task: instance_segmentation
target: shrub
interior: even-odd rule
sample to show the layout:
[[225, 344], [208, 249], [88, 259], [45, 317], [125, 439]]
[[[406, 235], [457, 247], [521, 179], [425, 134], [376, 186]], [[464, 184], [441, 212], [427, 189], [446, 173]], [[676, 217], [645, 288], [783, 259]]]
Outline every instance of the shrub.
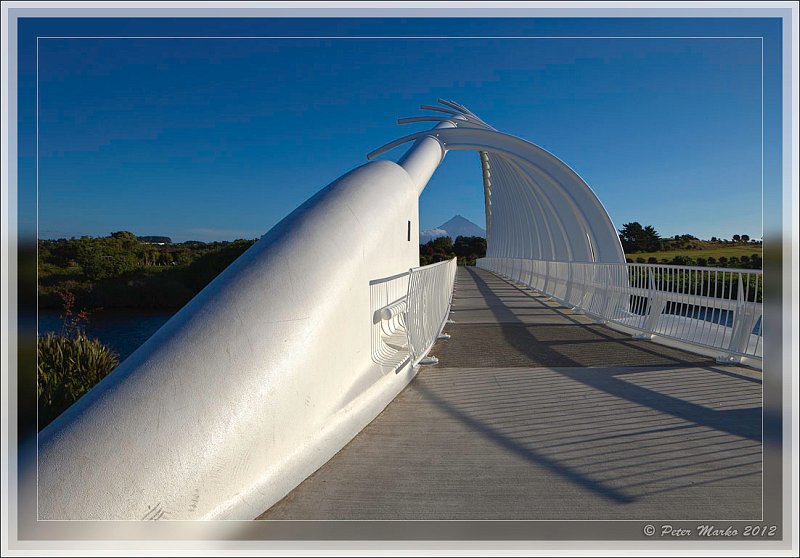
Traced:
[[657, 264], [658, 262], [657, 258], [652, 256], [650, 257], [648, 257], [647, 263], [652, 264]]
[[690, 257], [682, 255], [673, 257], [671, 264], [675, 265], [686, 266], [691, 266], [694, 262]]
[[43, 428], [93, 387], [119, 364], [118, 356], [106, 346], [96, 339], [90, 339], [79, 330], [74, 336], [62, 336], [51, 333], [38, 337], [37, 387], [39, 414], [39, 429]]

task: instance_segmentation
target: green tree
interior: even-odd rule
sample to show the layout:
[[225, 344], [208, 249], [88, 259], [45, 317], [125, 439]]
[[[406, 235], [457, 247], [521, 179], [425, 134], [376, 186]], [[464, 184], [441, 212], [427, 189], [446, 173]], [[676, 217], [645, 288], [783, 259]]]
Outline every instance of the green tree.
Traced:
[[431, 242], [435, 252], [449, 253], [453, 252], [453, 244], [452, 239], [448, 236], [443, 236], [432, 240]]
[[[649, 225], [644, 227], [638, 222], [625, 223], [619, 231], [619, 235], [623, 248], [626, 253], [633, 253], [643, 251], [657, 251], [661, 249], [662, 245], [660, 236], [654, 228]], [[681, 239], [677, 234], [675, 240]]]
[[449, 236], [445, 236], [434, 239], [423, 245], [420, 245], [420, 255], [425, 257], [426, 261], [430, 263], [434, 263], [455, 257], [452, 240]]
[[644, 235], [643, 242], [645, 251], [658, 251], [661, 247], [661, 241], [660, 236], [657, 232], [652, 226], [649, 225], [643, 228]]
[[742, 235], [741, 236], [741, 241], [745, 243], [749, 243], [750, 242], [750, 238], [749, 235], [744, 234]]
[[644, 230], [641, 224], [637, 222], [624, 223], [623, 226], [619, 231], [620, 240], [626, 253], [634, 253], [642, 250], [641, 242], [644, 237]]
[[737, 243], [741, 241], [742, 240], [740, 235], [736, 234], [735, 233], [732, 237], [733, 242]]
[[112, 232], [110, 236], [111, 238], [125, 242], [126, 241], [129, 243], [138, 243], [138, 238], [134, 234], [128, 231], [118, 231], [116, 232]]
[[462, 236], [458, 236], [453, 245], [453, 250], [458, 258], [462, 265], [475, 265], [477, 259], [485, 257], [487, 245], [486, 240], [482, 237], [473, 236], [469, 237]]
[[125, 249], [126, 240], [122, 238], [101, 238], [93, 239], [89, 237], [82, 237], [79, 241], [77, 249], [77, 259], [87, 277], [94, 281], [116, 277], [136, 269], [138, 265], [138, 259], [135, 253]]

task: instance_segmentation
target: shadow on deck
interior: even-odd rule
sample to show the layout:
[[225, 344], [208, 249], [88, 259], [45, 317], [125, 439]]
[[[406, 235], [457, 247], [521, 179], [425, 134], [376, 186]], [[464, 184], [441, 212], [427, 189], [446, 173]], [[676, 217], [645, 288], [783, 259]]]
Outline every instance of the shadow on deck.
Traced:
[[558, 304], [480, 269], [459, 268], [449, 341], [440, 341], [431, 352], [441, 359], [437, 367], [423, 368], [413, 382], [364, 430], [325, 465], [259, 518], [263, 519], [758, 519], [761, 515], [761, 373], [742, 367], [718, 366], [708, 358], [629, 337], [593, 322]]

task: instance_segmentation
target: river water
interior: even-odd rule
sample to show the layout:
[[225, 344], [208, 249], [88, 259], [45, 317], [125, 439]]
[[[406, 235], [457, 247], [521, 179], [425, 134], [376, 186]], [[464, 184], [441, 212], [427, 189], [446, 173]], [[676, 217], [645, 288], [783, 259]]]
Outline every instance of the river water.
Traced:
[[[91, 338], [96, 338], [114, 350], [119, 356], [120, 363], [139, 347], [173, 315], [175, 311], [163, 310], [116, 310], [99, 311], [90, 315], [86, 333]], [[51, 331], [57, 333], [61, 331], [63, 321], [59, 312], [43, 310], [38, 315], [38, 331], [41, 336]]]

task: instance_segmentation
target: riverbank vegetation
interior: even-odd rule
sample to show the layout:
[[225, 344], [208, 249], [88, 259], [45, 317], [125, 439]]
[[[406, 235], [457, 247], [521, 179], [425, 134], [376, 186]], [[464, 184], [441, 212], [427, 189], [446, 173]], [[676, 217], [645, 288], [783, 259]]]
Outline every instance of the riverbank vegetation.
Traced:
[[74, 312], [75, 297], [68, 291], [60, 291], [59, 295], [62, 301], [63, 323], [61, 331], [57, 333], [51, 332], [37, 337], [37, 379], [38, 425], [39, 430], [45, 427], [113, 370], [119, 363], [118, 355], [109, 348], [96, 339], [89, 339], [84, 329], [90, 315], [86, 310]]
[[188, 242], [177, 244], [163, 242], [167, 237], [157, 237], [158, 242], [146, 242], [127, 231], [120, 231], [105, 237], [82, 237], [78, 239], [38, 240], [38, 291], [40, 308], [60, 308], [62, 303], [58, 293], [66, 289], [75, 295], [77, 307], [96, 308], [180, 308], [253, 244], [256, 240], [238, 240], [231, 242]]

